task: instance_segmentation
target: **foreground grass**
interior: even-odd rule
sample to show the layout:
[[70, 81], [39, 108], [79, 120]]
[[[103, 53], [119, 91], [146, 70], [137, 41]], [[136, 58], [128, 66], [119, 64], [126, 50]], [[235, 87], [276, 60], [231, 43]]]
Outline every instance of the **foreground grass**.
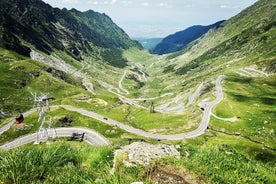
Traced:
[[[78, 152], [78, 149], [71, 146], [67, 144], [59, 144], [54, 146], [43, 146], [39, 147], [35, 146], [28, 146], [23, 148], [19, 148], [6, 152], [1, 152], [0, 155], [1, 159], [0, 166], [0, 180], [4, 183], [75, 183], [83, 183], [90, 182], [96, 179], [96, 175], [93, 171], [93, 162], [102, 162], [105, 167], [109, 166], [110, 160], [106, 156], [105, 152], [111, 153], [107, 148], [101, 148], [93, 149], [89, 147], [83, 148], [86, 149], [84, 153], [88, 151], [92, 154], [98, 155], [99, 157], [94, 156], [92, 163], [87, 163], [89, 168], [84, 168], [82, 157], [80, 157], [85, 155]], [[103, 166], [102, 168], [96, 168], [104, 172]]]
[[188, 157], [183, 157], [179, 163], [184, 166], [188, 169], [202, 176], [212, 183], [264, 183], [275, 183], [276, 179], [275, 174], [275, 164], [266, 164], [256, 160], [254, 160], [238, 151], [229, 145], [223, 144], [224, 145], [211, 146], [213, 147], [199, 146], [185, 145], [181, 147], [181, 153], [188, 153]]
[[18, 184], [27, 183], [62, 183], [66, 184], [77, 183], [100, 183], [104, 184], [123, 183], [130, 183], [143, 178], [141, 177], [137, 178], [136, 171], [127, 175], [126, 172], [130, 170], [121, 168], [120, 172], [116, 172], [112, 175], [110, 172], [112, 165], [113, 156], [112, 152], [114, 148], [106, 147], [93, 147], [84, 143], [69, 143], [62, 142], [60, 143], [54, 143], [50, 145], [29, 145], [11, 150], [6, 152], [0, 152], [0, 183], [14, 183]]
[[[210, 132], [203, 137], [191, 140], [186, 144], [180, 143], [179, 150], [181, 154], [181, 159], [171, 158], [166, 158], [153, 161], [151, 166], [145, 169], [141, 166], [133, 167], [126, 167], [120, 162], [118, 163], [114, 173], [111, 174], [114, 147], [94, 147], [84, 143], [74, 142], [55, 142], [49, 145], [29, 145], [4, 152], [0, 152], [0, 182], [5, 183], [88, 183], [98, 183], [102, 184], [111, 183], [131, 183], [137, 181], [142, 181], [145, 183], [152, 183], [150, 177], [151, 169], [157, 165], [162, 166], [171, 166], [189, 173], [194, 173], [197, 177], [208, 183], [265, 183], [269, 184], [275, 183], [276, 179], [275, 172], [275, 162], [273, 161], [276, 157], [276, 153], [272, 151], [262, 149], [257, 145], [251, 145], [252, 148], [256, 149], [260, 154], [253, 156], [249, 155], [248, 152], [238, 148], [234, 145], [239, 141], [243, 146], [250, 145], [247, 140], [239, 140], [233, 139], [227, 143], [224, 141], [227, 137], [221, 135], [213, 136]], [[209, 138], [205, 139], [208, 134]]]

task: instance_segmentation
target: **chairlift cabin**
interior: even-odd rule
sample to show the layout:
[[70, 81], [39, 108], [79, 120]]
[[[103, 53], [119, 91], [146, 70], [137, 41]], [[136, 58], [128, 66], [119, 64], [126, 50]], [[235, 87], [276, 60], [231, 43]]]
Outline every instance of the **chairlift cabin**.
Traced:
[[18, 114], [15, 119], [16, 120], [16, 124], [19, 124], [23, 122], [24, 121], [24, 117], [23, 114]]

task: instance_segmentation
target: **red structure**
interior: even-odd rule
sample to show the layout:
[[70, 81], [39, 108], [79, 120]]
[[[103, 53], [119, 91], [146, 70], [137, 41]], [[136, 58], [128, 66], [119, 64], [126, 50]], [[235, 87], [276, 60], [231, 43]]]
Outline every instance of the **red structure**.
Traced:
[[23, 114], [20, 114], [16, 116], [15, 121], [16, 119], [16, 124], [19, 124], [23, 122], [24, 121], [24, 117]]

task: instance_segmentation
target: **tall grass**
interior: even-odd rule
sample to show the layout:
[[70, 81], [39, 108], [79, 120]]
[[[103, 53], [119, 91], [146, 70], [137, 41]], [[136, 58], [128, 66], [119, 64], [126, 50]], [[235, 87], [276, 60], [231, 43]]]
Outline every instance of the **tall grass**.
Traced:
[[76, 181], [86, 181], [90, 174], [86, 171], [80, 168], [80, 160], [78, 157], [78, 153], [67, 145], [60, 145], [56, 147], [34, 147], [34, 146], [23, 148], [19, 148], [6, 152], [0, 152], [0, 181], [7, 183], [17, 183], [42, 182], [49, 182], [55, 180], [65, 181], [69, 181], [75, 178], [79, 179]]
[[220, 184], [225, 183], [249, 183], [253, 184], [260, 183], [266, 183], [271, 184], [276, 182], [275, 169], [275, 164], [266, 164], [251, 158], [248, 156], [239, 152], [231, 146], [224, 144], [211, 147], [188, 145], [181, 145], [180, 151], [183, 156], [181, 160], [176, 161], [174, 160], [168, 162], [172, 162], [175, 164], [180, 165], [195, 173], [200, 176], [202, 176], [208, 181], [212, 183], [216, 183]]
[[[112, 168], [113, 154], [113, 148], [107, 147], [95, 147], [81, 143], [73, 143], [75, 142], [68, 143], [62, 142], [60, 143], [53, 143], [50, 145], [29, 145], [5, 152], [4, 151], [0, 152], [0, 183], [13, 183], [17, 184], [34, 183], [42, 183], [51, 184], [60, 183], [64, 184], [81, 183], [97, 183], [101, 184], [128, 183], [144, 179], [140, 175], [138, 180], [139, 168], [134, 168], [128, 169], [123, 166], [112, 175], [110, 172]], [[130, 169], [132, 172], [129, 174]]]

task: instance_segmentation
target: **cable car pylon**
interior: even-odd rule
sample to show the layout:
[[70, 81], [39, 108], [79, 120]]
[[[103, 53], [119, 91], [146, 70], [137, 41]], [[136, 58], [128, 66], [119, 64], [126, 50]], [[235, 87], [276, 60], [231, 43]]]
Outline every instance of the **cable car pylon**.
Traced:
[[[35, 144], [39, 144], [43, 141], [47, 141], [49, 137], [56, 137], [56, 130], [50, 126], [52, 126], [52, 119], [50, 116], [49, 121], [46, 120], [47, 116], [47, 112], [49, 111], [49, 101], [55, 99], [52, 97], [48, 97], [48, 94], [44, 94], [40, 92], [42, 94], [39, 96], [37, 96], [36, 93], [32, 93], [34, 104], [34, 109], [35, 107], [38, 111], [38, 122], [41, 122], [40, 126], [37, 132], [37, 139], [35, 143]], [[53, 135], [49, 135], [49, 133], [52, 129]]]

